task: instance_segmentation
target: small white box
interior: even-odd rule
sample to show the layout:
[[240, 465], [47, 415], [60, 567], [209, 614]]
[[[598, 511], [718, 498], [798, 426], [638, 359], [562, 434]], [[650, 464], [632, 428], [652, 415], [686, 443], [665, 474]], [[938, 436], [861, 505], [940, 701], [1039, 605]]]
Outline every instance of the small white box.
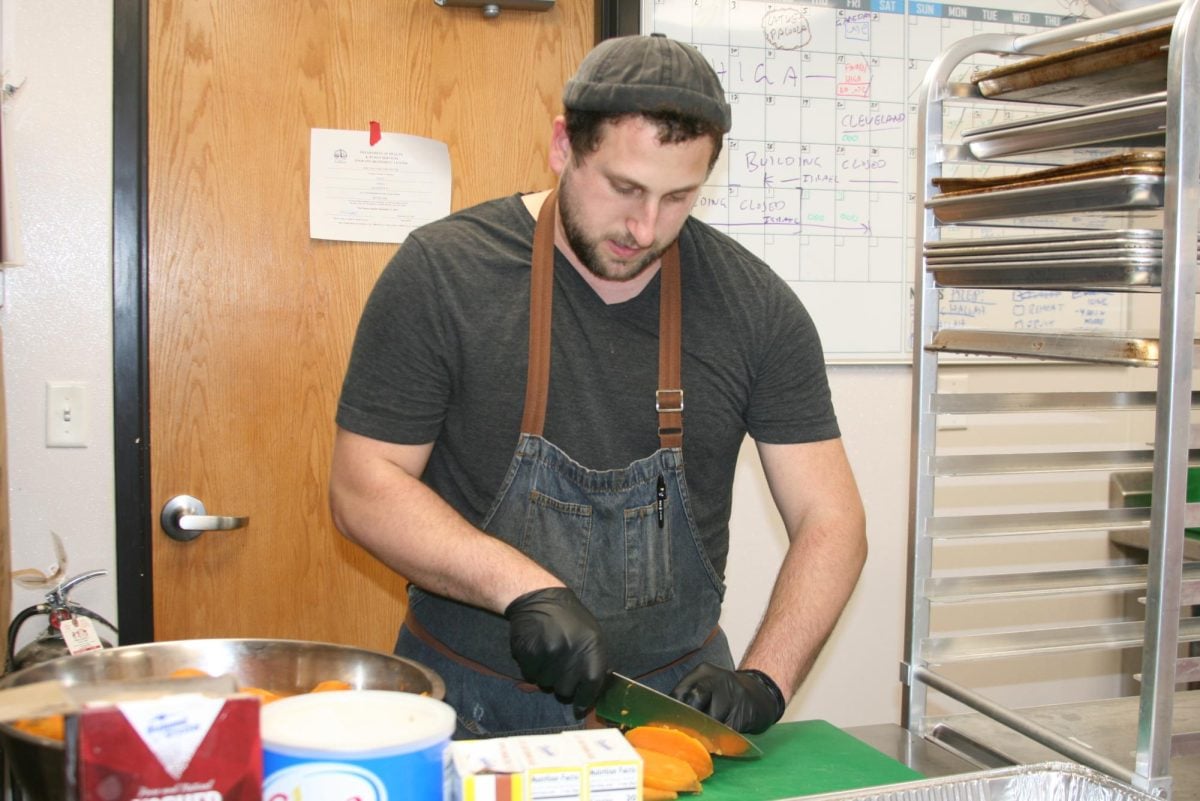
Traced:
[[546, 735], [530, 735], [452, 742], [448, 747], [446, 788], [448, 801], [492, 801], [503, 798], [513, 801], [540, 801], [552, 799], [567, 801], [642, 801], [642, 760], [620, 732], [613, 729], [597, 729]]
[[641, 758], [622, 734], [614, 729], [600, 729], [564, 733], [575, 740], [586, 754], [588, 761], [588, 798], [592, 801], [640, 801], [641, 797], [643, 767]]

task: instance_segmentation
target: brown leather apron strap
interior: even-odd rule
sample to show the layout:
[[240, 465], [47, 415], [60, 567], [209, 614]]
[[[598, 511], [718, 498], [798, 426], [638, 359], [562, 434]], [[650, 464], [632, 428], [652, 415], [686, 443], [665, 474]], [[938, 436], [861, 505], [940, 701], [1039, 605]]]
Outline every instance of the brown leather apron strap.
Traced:
[[555, 216], [557, 190], [551, 190], [539, 210], [532, 248], [528, 361], [526, 393], [521, 432], [539, 436], [543, 434], [547, 405], [550, 365], [550, 349], [552, 313]]
[[682, 448], [683, 434], [682, 412], [684, 407], [681, 377], [681, 296], [679, 251], [677, 243], [673, 243], [663, 255], [660, 273], [660, 340], [658, 389], [656, 393], [655, 407], [658, 414], [660, 443], [662, 448]]
[[[417, 639], [454, 663], [486, 676], [503, 679], [513, 683], [522, 692], [534, 692], [539, 690], [534, 684], [522, 681], [492, 669], [455, 651], [439, 640], [431, 633], [413, 616], [408, 614], [403, 624]], [[700, 646], [663, 665], [633, 677], [636, 680], [643, 680], [670, 669], [694, 656], [712, 641], [719, 631], [719, 626], [713, 629]]]
[[685, 653], [679, 657], [659, 667], [631, 678], [641, 681], [670, 669], [680, 664], [696, 655], [714, 639], [720, 630], [718, 625], [709, 634], [700, 646]]
[[[539, 211], [532, 248], [528, 364], [525, 401], [521, 432], [538, 436], [543, 435], [548, 398], [553, 287], [554, 241], [557, 190], [552, 190], [545, 199]], [[660, 442], [662, 448], [682, 448], [682, 435], [683, 393], [681, 379], [681, 295], [678, 244], [674, 242], [663, 255], [660, 273], [659, 377], [655, 400]]]
[[513, 683], [519, 689], [524, 692], [535, 692], [539, 690], [534, 684], [521, 681], [492, 669], [455, 651], [439, 640], [415, 619], [410, 613], [405, 619], [404, 625], [417, 639], [451, 661], [478, 673], [495, 678], [500, 678]]
[[[634, 677], [635, 680], [643, 682], [648, 678], [674, 667], [695, 655], [712, 641], [720, 630], [718, 625], [710, 633], [703, 643], [698, 647], [686, 653], [664, 665]], [[610, 723], [599, 719], [596, 715], [595, 710], [591, 708], [585, 717], [585, 728], [592, 729], [611, 727]]]

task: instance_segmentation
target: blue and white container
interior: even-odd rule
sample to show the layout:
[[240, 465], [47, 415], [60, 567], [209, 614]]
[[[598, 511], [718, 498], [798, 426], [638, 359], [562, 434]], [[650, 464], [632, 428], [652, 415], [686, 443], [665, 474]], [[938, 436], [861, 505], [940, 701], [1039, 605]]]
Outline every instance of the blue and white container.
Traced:
[[356, 799], [367, 801], [443, 801], [445, 751], [455, 727], [455, 714], [450, 706], [435, 699], [410, 693], [369, 690], [313, 693], [287, 698], [262, 706], [261, 729], [263, 752], [263, 801], [313, 801], [317, 799]]

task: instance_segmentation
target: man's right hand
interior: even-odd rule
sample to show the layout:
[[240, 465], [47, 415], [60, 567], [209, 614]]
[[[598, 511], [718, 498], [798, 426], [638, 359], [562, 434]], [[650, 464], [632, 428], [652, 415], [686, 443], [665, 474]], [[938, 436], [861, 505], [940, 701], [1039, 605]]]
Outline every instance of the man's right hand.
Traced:
[[786, 702], [777, 684], [767, 674], [757, 670], [731, 670], [708, 663], [701, 663], [683, 678], [670, 693], [673, 697], [703, 712], [740, 732], [761, 733], [779, 720], [786, 710]]
[[581, 717], [596, 701], [608, 672], [608, 660], [602, 632], [597, 621], [570, 589], [565, 587], [549, 587], [526, 593], [513, 600], [504, 612], [510, 623], [510, 647], [525, 679], [546, 690], [552, 690], [561, 701], [572, 703], [577, 717]]

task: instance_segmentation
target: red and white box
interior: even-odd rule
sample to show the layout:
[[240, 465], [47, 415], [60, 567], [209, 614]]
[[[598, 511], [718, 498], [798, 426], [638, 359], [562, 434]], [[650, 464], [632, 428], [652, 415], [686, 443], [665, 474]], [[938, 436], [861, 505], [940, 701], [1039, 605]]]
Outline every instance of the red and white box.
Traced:
[[112, 703], [89, 705], [67, 719], [66, 762], [68, 801], [140, 801], [145, 798], [160, 801], [262, 801], [262, 755], [259, 724], [260, 701], [249, 695], [219, 696], [186, 693]]

